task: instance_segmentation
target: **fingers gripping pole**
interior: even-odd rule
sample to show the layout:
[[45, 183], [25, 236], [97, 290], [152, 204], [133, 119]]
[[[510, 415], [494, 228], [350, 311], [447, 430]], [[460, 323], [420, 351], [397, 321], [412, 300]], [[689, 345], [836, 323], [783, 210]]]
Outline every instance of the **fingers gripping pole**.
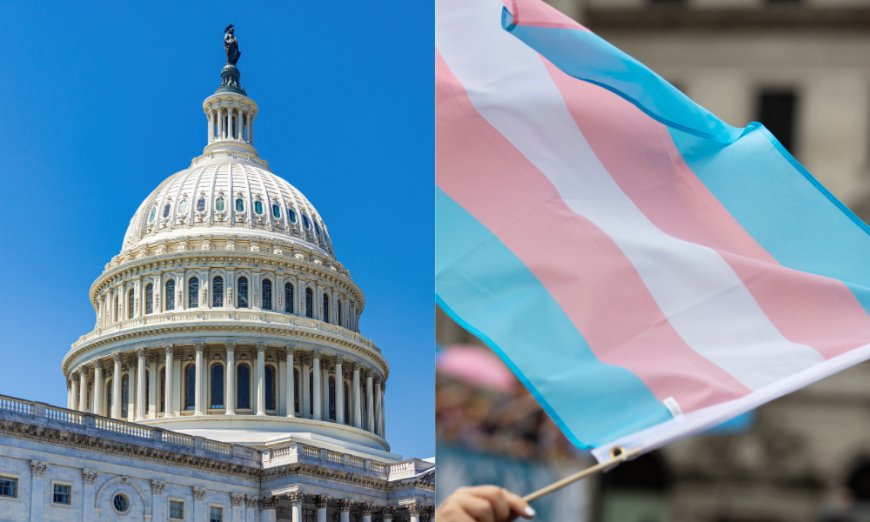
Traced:
[[597, 473], [605, 471], [614, 467], [621, 463], [631, 459], [639, 455], [642, 450], [638, 449], [629, 451], [625, 451], [620, 448], [614, 448], [611, 452], [611, 459], [582, 470], [576, 473], [535, 491], [523, 497], [524, 502], [530, 502], [563, 488], [577, 481], [581, 480]]

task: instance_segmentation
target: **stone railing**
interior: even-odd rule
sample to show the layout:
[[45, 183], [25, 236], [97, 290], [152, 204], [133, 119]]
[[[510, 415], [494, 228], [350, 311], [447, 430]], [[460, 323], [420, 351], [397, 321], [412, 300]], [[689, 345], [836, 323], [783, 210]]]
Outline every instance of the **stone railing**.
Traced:
[[38, 402], [24, 400], [0, 394], [0, 418], [12, 420], [18, 419], [47, 428], [54, 428], [117, 440], [123, 443], [129, 443], [155, 447], [159, 449], [168, 445], [193, 455], [226, 461], [228, 460], [235, 464], [260, 468], [261, 456], [259, 451], [249, 447], [226, 443], [120, 420], [58, 407]]
[[358, 333], [340, 326], [301, 316], [270, 311], [228, 308], [202, 308], [178, 310], [151, 314], [117, 322], [107, 326], [99, 326], [89, 333], [82, 336], [73, 344], [73, 350], [98, 338], [134, 328], [163, 325], [186, 322], [252, 322], [291, 326], [307, 331], [325, 334], [341, 340], [355, 344], [375, 354], [380, 354], [380, 349], [369, 339]]
[[418, 459], [411, 459], [395, 463], [388, 463], [365, 458], [359, 456], [320, 448], [293, 441], [266, 448], [263, 452], [263, 462], [264, 468], [271, 468], [291, 464], [315, 464], [356, 473], [364, 472], [377, 478], [389, 481], [400, 480], [413, 477], [422, 472], [432, 468], [434, 464]]

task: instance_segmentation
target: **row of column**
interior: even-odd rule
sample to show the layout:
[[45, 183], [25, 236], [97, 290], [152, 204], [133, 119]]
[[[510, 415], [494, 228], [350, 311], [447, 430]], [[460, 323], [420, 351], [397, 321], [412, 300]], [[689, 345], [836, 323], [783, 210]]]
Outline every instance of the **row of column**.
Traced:
[[[327, 522], [330, 509], [330, 504], [337, 504], [340, 522], [350, 522], [352, 510], [357, 512], [362, 522], [373, 522], [373, 516], [375, 512], [379, 512], [379, 520], [385, 522], [392, 522], [394, 518], [406, 518], [399, 515], [404, 513], [411, 522], [427, 522], [433, 519], [434, 508], [430, 506], [421, 506], [416, 503], [410, 503], [399, 507], [385, 506], [379, 508], [370, 503], [362, 502], [358, 503], [347, 499], [335, 499], [322, 495], [308, 497], [309, 502], [313, 502], [316, 506], [316, 522]], [[305, 495], [300, 490], [286, 495], [290, 502], [291, 522], [303, 522], [303, 508], [306, 503]], [[272, 505], [276, 507], [280, 499], [273, 497]]]
[[232, 270], [217, 272], [206, 270], [195, 272], [183, 272], [161, 274], [153, 278], [136, 280], [130, 284], [118, 284], [105, 291], [98, 305], [98, 323], [106, 327], [114, 322], [147, 315], [146, 288], [151, 283], [151, 314], [166, 311], [166, 300], [162, 297], [170, 280], [175, 282], [173, 310], [187, 310], [188, 279], [195, 277], [199, 280], [197, 308], [210, 308], [213, 302], [211, 285], [214, 278], [220, 276], [223, 280], [223, 308], [236, 306], [237, 278], [243, 276], [248, 278], [248, 301], [250, 309], [262, 311], [262, 280], [269, 279], [272, 283], [272, 311], [284, 312], [284, 283], [293, 284], [293, 314], [301, 316], [306, 315], [305, 289], [311, 288], [314, 296], [311, 313], [312, 317], [324, 321], [323, 306], [324, 295], [329, 301], [329, 322], [336, 324], [341, 316], [340, 326], [356, 331], [358, 327], [356, 308], [352, 301], [336, 289], [293, 277], [269, 277], [255, 273], [236, 273]]
[[216, 141], [225, 140], [243, 141], [250, 144], [253, 143], [253, 129], [251, 113], [239, 107], [218, 107], [207, 111], [208, 119], [208, 143], [212, 143]]
[[[220, 348], [206, 348], [205, 343], [195, 343], [193, 348], [195, 380], [193, 390], [185, 390], [185, 355], [190, 356], [190, 350], [167, 345], [157, 350], [137, 349], [135, 361], [119, 351], [111, 356], [112, 398], [111, 411], [107, 411], [105, 381], [108, 377], [105, 359], [80, 366], [70, 376], [68, 383], [68, 408], [123, 419], [123, 374], [127, 374], [128, 413], [125, 419], [133, 421], [191, 414], [195, 416], [210, 414], [236, 415], [237, 365], [235, 344], [229, 341]], [[330, 421], [330, 405], [335, 405], [335, 422], [350, 425], [385, 436], [384, 400], [384, 381], [381, 374], [358, 363], [348, 363], [350, 390], [345, 390], [345, 360], [338, 356], [327, 359], [318, 351], [304, 351], [293, 347], [267, 348], [265, 344], [257, 344], [256, 359], [242, 362], [253, 365], [253, 391], [250, 410], [257, 415], [267, 415], [266, 392], [267, 349], [274, 374], [273, 393], [275, 408], [271, 415], [282, 414], [291, 418], [296, 417], [297, 392], [301, 418]], [[223, 407], [208, 412], [206, 384], [212, 377], [207, 365], [216, 362], [223, 364]], [[162, 392], [158, 398], [159, 353], [162, 352], [165, 372]], [[185, 393], [193, 392], [194, 406], [192, 410], [185, 410]], [[334, 398], [330, 394], [329, 377], [334, 378]], [[295, 382], [297, 372], [302, 382]], [[347, 408], [350, 418], [344, 417]], [[283, 397], [284, 407], [279, 403]]]

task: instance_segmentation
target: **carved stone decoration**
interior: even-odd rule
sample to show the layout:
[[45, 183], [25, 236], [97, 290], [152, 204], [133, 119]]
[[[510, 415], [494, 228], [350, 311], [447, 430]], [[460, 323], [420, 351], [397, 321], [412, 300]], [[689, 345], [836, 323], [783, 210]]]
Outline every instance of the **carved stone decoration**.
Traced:
[[257, 507], [259, 503], [259, 499], [255, 497], [251, 497], [246, 495], [245, 498], [245, 503], [248, 508], [252, 508]]
[[349, 512], [351, 509], [352, 505], [352, 501], [349, 499], [341, 499], [339, 502], [340, 511], [343, 512]]
[[233, 506], [239, 506], [243, 504], [246, 498], [244, 494], [240, 494], [232, 493], [230, 495], [231, 498], [231, 502]]
[[98, 474], [96, 471], [85, 468], [81, 472], [84, 482], [88, 484], [94, 484]]
[[385, 506], [382, 510], [382, 515], [384, 519], [390, 518], [389, 519], [395, 518], [394, 517], [394, 515], [396, 511], [395, 507], [391, 506]]
[[316, 504], [319, 510], [320, 509], [326, 509], [328, 506], [329, 501], [329, 497], [324, 495], [319, 495], [316, 499]]
[[412, 502], [404, 506], [408, 510], [408, 514], [411, 516], [415, 516], [419, 515], [420, 511], [418, 506], [416, 502]]
[[261, 510], [273, 510], [278, 508], [279, 501], [278, 497], [274, 496], [263, 496], [259, 501], [259, 505]]
[[291, 504], [298, 504], [304, 502], [304, 494], [300, 491], [294, 491], [287, 494], [287, 497]]
[[161, 481], [153, 479], [151, 481], [151, 489], [153, 494], [158, 495], [162, 494], [165, 488], [166, 484], [164, 481]]
[[206, 491], [204, 488], [200, 488], [193, 485], [192, 490], [194, 500], [201, 500], [204, 498]]
[[371, 516], [373, 511], [373, 507], [374, 507], [372, 503], [367, 502], [362, 504], [362, 508], [361, 513], [364, 516]]
[[44, 463], [39, 461], [31, 460], [30, 465], [31, 471], [34, 476], [44, 476], [48, 466]]

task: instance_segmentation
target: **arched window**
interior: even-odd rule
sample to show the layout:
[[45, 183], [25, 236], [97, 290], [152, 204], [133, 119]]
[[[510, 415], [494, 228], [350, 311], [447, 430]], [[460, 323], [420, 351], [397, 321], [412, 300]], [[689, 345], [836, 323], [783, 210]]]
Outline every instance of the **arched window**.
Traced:
[[123, 419], [128, 417], [129, 387], [129, 375], [125, 374], [122, 378], [122, 382], [121, 399], [122, 402], [121, 407], [121, 415]]
[[169, 217], [171, 207], [171, 203], [166, 203], [163, 209], [163, 211], [162, 215], [164, 219]]
[[310, 288], [306, 288], [305, 297], [306, 317], [313, 318], [314, 305], [313, 300], [313, 292]]
[[187, 205], [187, 199], [182, 199], [179, 203], [177, 208], [177, 212], [180, 216], [186, 213]]
[[219, 196], [215, 201], [215, 210], [218, 212], [223, 212], [225, 209], [225, 200], [223, 196]]
[[329, 410], [328, 415], [331, 420], [336, 420], [336, 382], [334, 376], [330, 376], [328, 386], [329, 399], [328, 397]]
[[238, 300], [238, 308], [249, 308], [248, 299], [248, 281], [246, 277], [240, 277], [237, 282], [238, 290], [237, 288]]
[[200, 213], [205, 211], [205, 206], [206, 202], [204, 197], [200, 197], [197, 201], [196, 208], [197, 212], [201, 212]]
[[328, 323], [330, 318], [329, 315], [329, 300], [328, 295], [324, 294], [323, 293], [322, 309], [322, 313], [323, 321]]
[[135, 300], [134, 291], [131, 287], [127, 294], [127, 319], [131, 319], [134, 317], [135, 307]]
[[169, 311], [174, 310], [175, 306], [175, 280], [171, 279], [166, 282], [165, 287], [165, 294], [166, 310]]
[[272, 285], [271, 280], [267, 279], [263, 279], [262, 284], [262, 310], [272, 310]]
[[294, 403], [293, 407], [296, 414], [301, 414], [301, 383], [300, 374], [299, 370], [294, 368], [293, 372], [294, 378]]
[[295, 224], [297, 221], [297, 216], [296, 212], [292, 209], [288, 207], [288, 217], [289, 215], [290, 222]]
[[210, 403], [209, 407], [215, 409], [220, 409], [225, 408], [224, 401], [224, 366], [220, 363], [216, 363], [211, 366], [210, 377]]
[[236, 382], [237, 386], [236, 395], [236, 409], [250, 409], [251, 407], [250, 393], [251, 377], [251, 369], [248, 364], [242, 363], [237, 366], [237, 377]]
[[145, 314], [153, 314], [153, 283], [148, 283], [145, 288]]
[[183, 392], [184, 402], [183, 406], [185, 410], [195, 410], [195, 396], [196, 374], [196, 369], [195, 365], [191, 364], [184, 367], [184, 388]]
[[188, 308], [198, 308], [199, 285], [198, 277], [193, 277], [188, 280]]
[[262, 201], [258, 200], [257, 199], [254, 203], [254, 210], [257, 215], [262, 215], [263, 213], [263, 205]]
[[222, 307], [224, 299], [224, 287], [223, 278], [220, 276], [215, 276], [212, 281], [212, 307]]
[[265, 383], [265, 410], [277, 410], [276, 401], [276, 395], [277, 397], [276, 388], [275, 370], [274, 366], [270, 365], [266, 365], [264, 379]]
[[157, 396], [158, 412], [165, 413], [166, 407], [165, 400], [166, 402], [165, 387], [165, 379], [166, 371], [165, 366], [160, 369], [158, 376], [159, 381], [158, 384], [159, 398]]
[[155, 206], [156, 207], [152, 207], [148, 215], [148, 219], [147, 220], [148, 224], [152, 224], [154, 221], [156, 217], [157, 211], [157, 207]]
[[302, 214], [303, 226], [304, 224], [305, 229], [310, 229], [310, 222], [308, 217], [306, 214]]
[[235, 208], [236, 212], [244, 212], [244, 207], [245, 209], [244, 203], [244, 199], [240, 198], [235, 199]]
[[343, 323], [342, 322], [342, 303], [340, 299], [338, 299], [337, 302], [337, 311], [336, 324], [340, 325], [340, 327]]
[[294, 288], [291, 283], [287, 282], [284, 286], [284, 311], [287, 313], [294, 313]]
[[272, 214], [274, 219], [280, 219], [281, 215], [281, 207], [277, 203], [273, 203], [272, 206]]

